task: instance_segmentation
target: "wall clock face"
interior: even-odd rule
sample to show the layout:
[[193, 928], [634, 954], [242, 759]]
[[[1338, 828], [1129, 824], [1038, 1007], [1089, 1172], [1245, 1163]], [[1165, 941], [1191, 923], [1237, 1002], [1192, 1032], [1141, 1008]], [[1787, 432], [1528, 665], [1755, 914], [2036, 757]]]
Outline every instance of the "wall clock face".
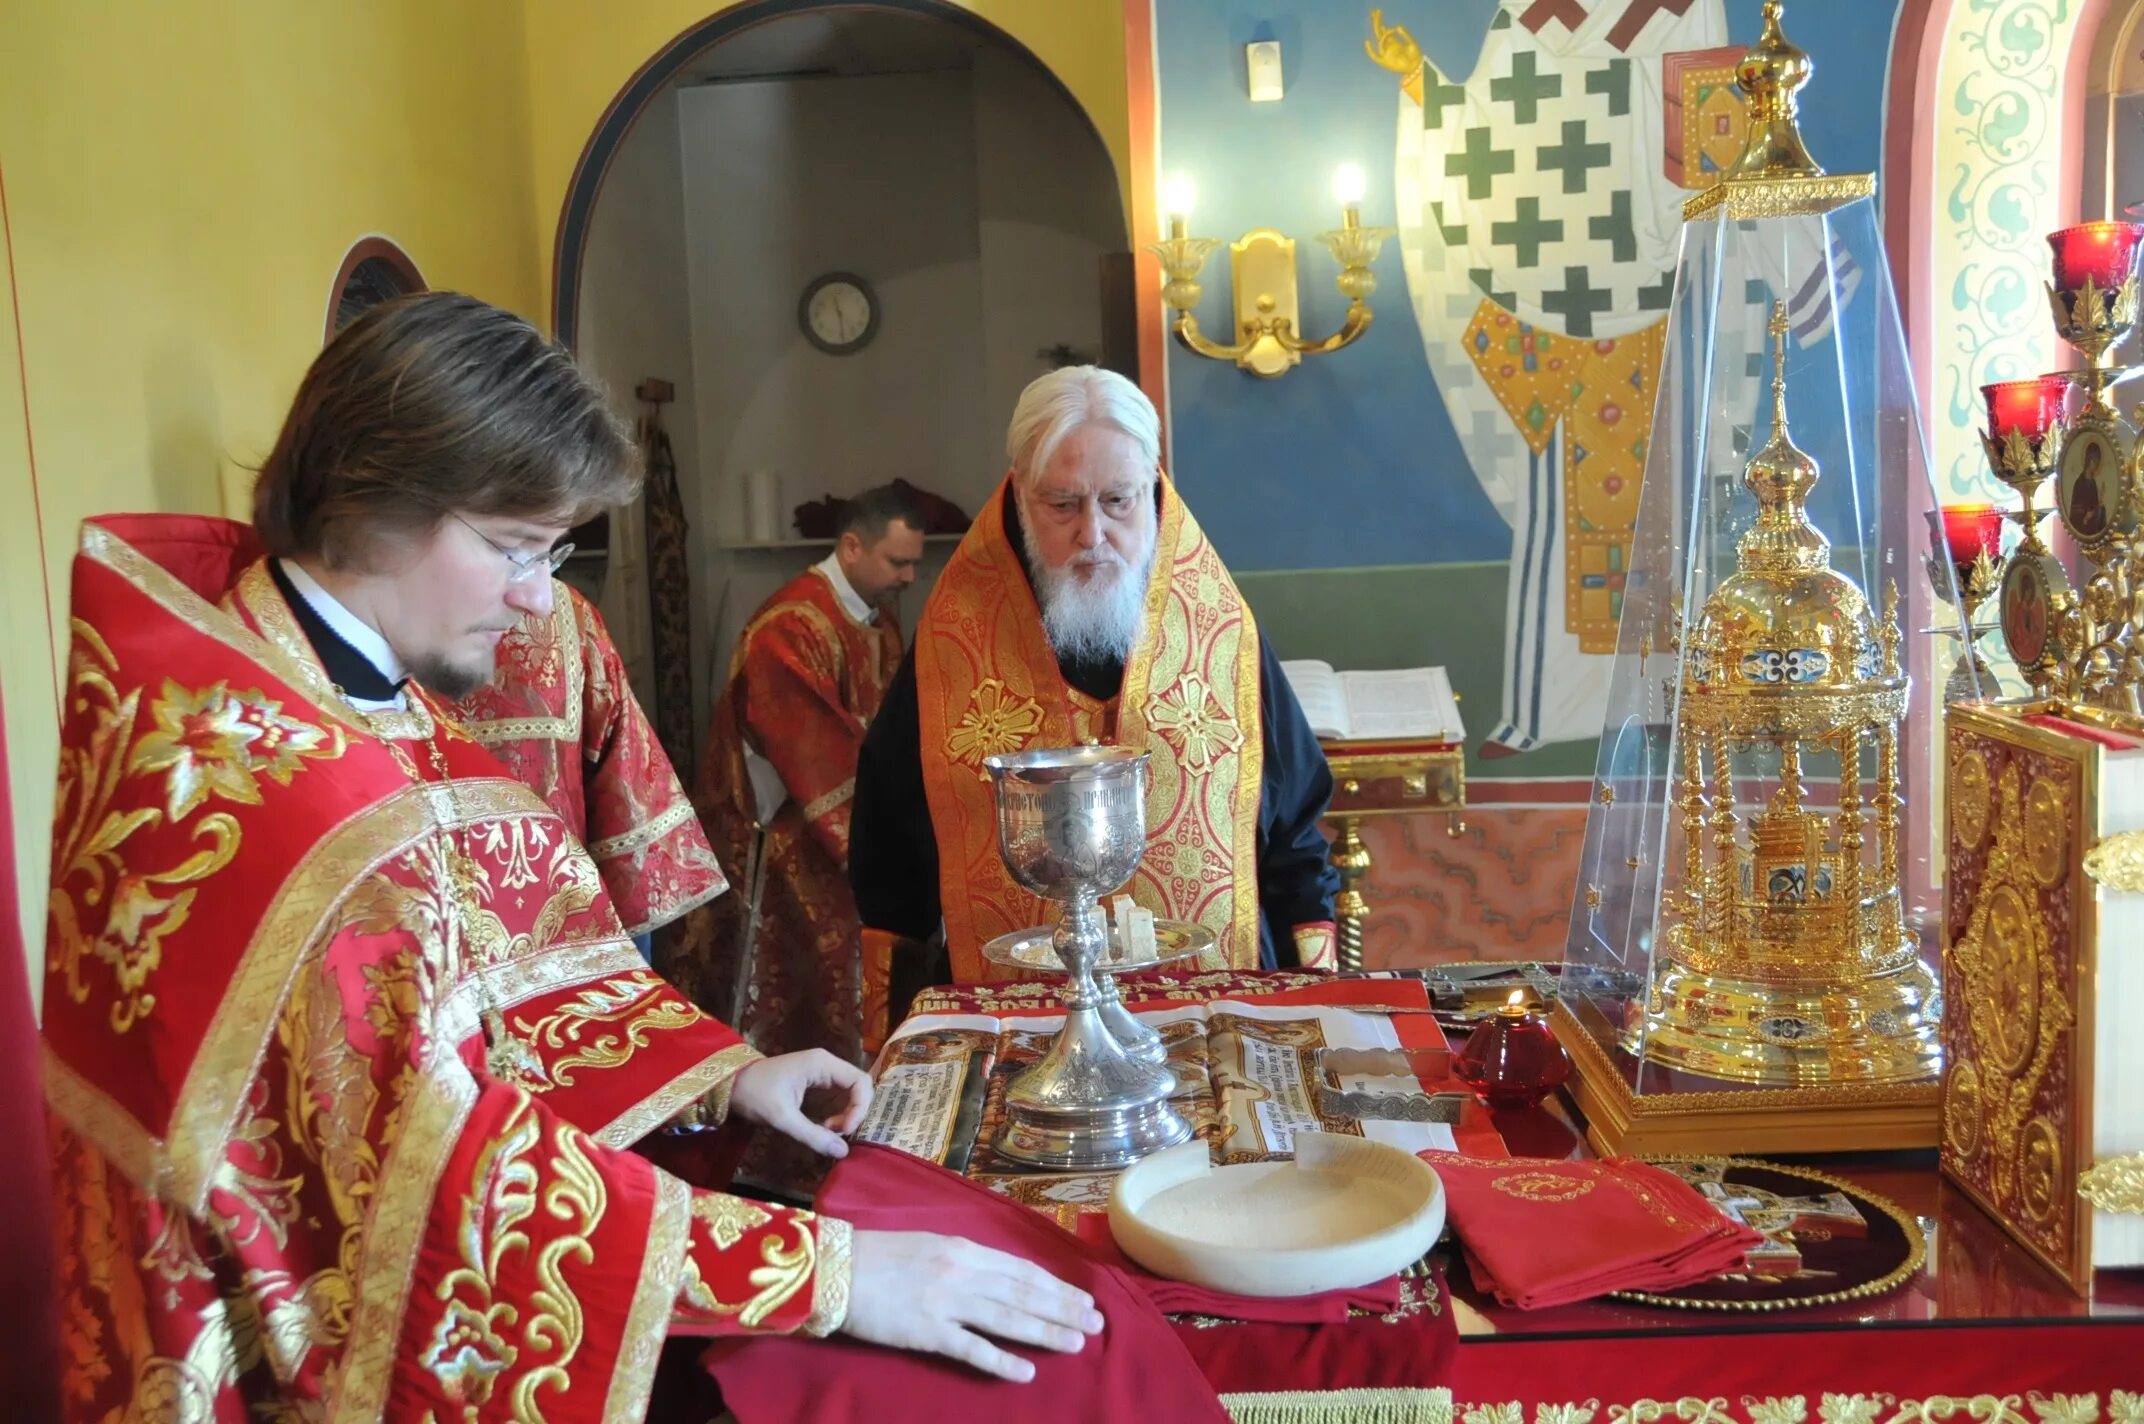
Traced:
[[846, 355], [860, 350], [874, 338], [879, 322], [879, 305], [875, 292], [863, 278], [850, 273], [828, 273], [809, 283], [799, 303], [799, 321], [802, 331], [815, 346], [829, 354]]

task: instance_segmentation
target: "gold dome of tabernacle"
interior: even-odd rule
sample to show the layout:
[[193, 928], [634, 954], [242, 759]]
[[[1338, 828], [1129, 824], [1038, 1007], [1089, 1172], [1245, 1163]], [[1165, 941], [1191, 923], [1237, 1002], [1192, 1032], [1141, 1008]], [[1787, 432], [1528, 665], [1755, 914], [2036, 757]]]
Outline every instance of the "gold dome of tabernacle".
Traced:
[[[1830, 563], [1830, 541], [1808, 518], [1807, 501], [1821, 474], [1817, 462], [1794, 443], [1788, 426], [1784, 382], [1785, 307], [1776, 303], [1770, 327], [1774, 348], [1772, 435], [1744, 467], [1743, 482], [1758, 503], [1757, 519], [1738, 541], [1738, 569], [1709, 596], [1691, 633], [1692, 657], [1685, 663], [1686, 694], [1737, 699], [1741, 708], [1721, 711], [1721, 722], [1731, 730], [1763, 735], [1782, 730], [1779, 714], [1792, 707], [1798, 732], [1817, 735], [1866, 715], [1859, 694], [1903, 687], [1864, 592]], [[1822, 716], [1825, 692], [1844, 694], [1836, 721]]]

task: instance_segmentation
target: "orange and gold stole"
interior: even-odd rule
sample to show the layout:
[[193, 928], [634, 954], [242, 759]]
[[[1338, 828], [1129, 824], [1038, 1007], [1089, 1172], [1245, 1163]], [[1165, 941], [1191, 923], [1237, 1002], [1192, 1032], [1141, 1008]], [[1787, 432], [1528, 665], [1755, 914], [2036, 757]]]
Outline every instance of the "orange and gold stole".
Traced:
[[996, 935], [1050, 921], [1052, 907], [1011, 880], [999, 856], [992, 784], [982, 764], [986, 757], [1031, 748], [1110, 743], [1148, 751], [1147, 851], [1124, 892], [1159, 917], [1201, 924], [1214, 932], [1222, 966], [1253, 969], [1260, 963], [1256, 839], [1263, 764], [1258, 642], [1251, 610], [1165, 475], [1162, 503], [1143, 632], [1113, 703], [1097, 703], [1067, 685], [1045, 633], [1037, 600], [1004, 530], [1005, 502], [1013, 497], [1009, 478], [975, 521], [935, 586], [917, 633], [915, 654], [924, 780], [939, 851], [942, 908], [956, 983], [1014, 977], [982, 957], [982, 946]]

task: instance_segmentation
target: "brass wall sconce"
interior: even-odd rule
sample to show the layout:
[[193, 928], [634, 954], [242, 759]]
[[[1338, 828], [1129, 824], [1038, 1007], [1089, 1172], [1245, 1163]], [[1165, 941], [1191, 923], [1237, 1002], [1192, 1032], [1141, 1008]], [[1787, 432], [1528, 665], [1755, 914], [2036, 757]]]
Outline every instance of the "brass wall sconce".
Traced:
[[1234, 344], [1215, 342], [1202, 333], [1193, 310], [1203, 294], [1198, 279], [1207, 258], [1222, 239], [1188, 236], [1187, 225], [1193, 194], [1187, 179], [1173, 179], [1164, 197], [1170, 237], [1148, 247], [1161, 261], [1165, 278], [1162, 297], [1175, 316], [1172, 327], [1182, 345], [1201, 356], [1231, 361], [1258, 377], [1275, 378], [1298, 364], [1303, 356], [1330, 353], [1351, 344], [1371, 326], [1372, 313], [1367, 301], [1377, 287], [1373, 264], [1394, 228], [1362, 226], [1359, 213], [1366, 183], [1361, 169], [1350, 163], [1336, 173], [1332, 191], [1344, 210], [1342, 227], [1316, 234], [1340, 266], [1336, 284], [1350, 303], [1340, 329], [1321, 340], [1300, 337], [1295, 240], [1273, 229], [1256, 229], [1229, 244], [1236, 330]]

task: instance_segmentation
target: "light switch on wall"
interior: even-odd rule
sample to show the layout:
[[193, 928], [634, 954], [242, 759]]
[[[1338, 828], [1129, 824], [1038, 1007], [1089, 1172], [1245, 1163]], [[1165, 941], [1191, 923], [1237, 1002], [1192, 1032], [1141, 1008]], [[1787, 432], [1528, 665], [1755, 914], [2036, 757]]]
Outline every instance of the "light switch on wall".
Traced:
[[1279, 101], [1283, 94], [1281, 48], [1278, 40], [1252, 42], [1246, 46], [1249, 95], [1253, 102]]

